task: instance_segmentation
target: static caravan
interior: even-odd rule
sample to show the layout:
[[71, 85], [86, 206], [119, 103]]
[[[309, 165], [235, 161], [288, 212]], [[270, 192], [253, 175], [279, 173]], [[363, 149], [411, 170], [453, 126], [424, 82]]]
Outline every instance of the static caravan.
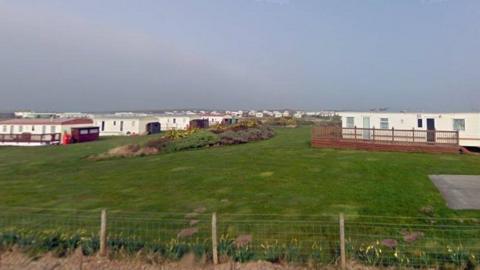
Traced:
[[213, 125], [228, 123], [230, 120], [227, 119], [232, 119], [232, 116], [228, 115], [202, 115], [197, 118], [199, 119], [208, 120], [210, 126], [215, 126]]
[[0, 145], [29, 146], [34, 146], [56, 144], [66, 143], [67, 142], [66, 138], [71, 136], [73, 130], [78, 129], [82, 129], [84, 134], [86, 132], [98, 133], [98, 129], [94, 128], [92, 119], [80, 118], [73, 119], [69, 118], [38, 119], [12, 119], [0, 121]]
[[100, 132], [100, 136], [115, 136], [138, 135], [143, 135], [159, 133], [161, 129], [161, 125], [156, 117], [148, 116], [122, 115], [91, 115], [95, 125], [99, 128]]
[[161, 125], [161, 129], [162, 131], [173, 130], [185, 130], [189, 128], [190, 122], [192, 119], [196, 119], [198, 117], [195, 115], [173, 114], [161, 114], [163, 115], [158, 115], [156, 116], [158, 121]]
[[[341, 116], [343, 128], [376, 129], [380, 129], [385, 130], [389, 129], [408, 130], [414, 130], [427, 131], [453, 131], [458, 132], [459, 145], [469, 147], [480, 147], [480, 113], [421, 113], [399, 112], [341, 112], [337, 114]], [[361, 135], [365, 138], [371, 138], [371, 131], [364, 130]], [[427, 140], [431, 140], [435, 138], [427, 138]]]

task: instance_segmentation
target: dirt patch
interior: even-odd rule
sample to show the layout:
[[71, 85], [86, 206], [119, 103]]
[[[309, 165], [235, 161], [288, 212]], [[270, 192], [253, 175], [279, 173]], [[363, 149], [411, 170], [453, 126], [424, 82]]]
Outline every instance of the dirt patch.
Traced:
[[125, 158], [130, 157], [145, 156], [157, 154], [160, 151], [156, 148], [152, 147], [143, 147], [137, 144], [130, 144], [113, 148], [106, 152], [101, 154], [89, 157], [93, 160], [102, 160], [114, 158]]
[[[94, 256], [84, 256], [80, 250], [76, 251], [68, 257], [57, 258], [51, 254], [46, 254], [40, 257], [32, 258], [15, 249], [2, 252], [0, 252], [0, 270], [41, 270], [48, 269], [95, 270], [99, 269], [106, 270], [202, 270], [292, 270], [325, 269], [331, 270], [339, 268], [332, 266], [296, 266], [281, 264], [275, 264], [261, 261], [245, 263], [227, 262], [215, 266], [202, 260], [197, 259], [193, 256], [187, 256], [178, 262], [167, 262], [163, 261], [159, 262], [154, 261], [146, 262], [149, 258], [148, 256], [141, 257], [113, 258]], [[350, 261], [347, 265], [347, 269], [356, 269], [361, 270], [365, 269], [375, 270], [380, 268], [372, 267], [367, 267]], [[381, 268], [384, 269], [394, 269], [392, 268]]]
[[241, 235], [236, 238], [235, 243], [236, 247], [239, 248], [246, 246], [252, 241], [252, 235]]
[[263, 177], [269, 177], [273, 175], [275, 173], [271, 171], [268, 171], [260, 173], [260, 176]]
[[178, 238], [183, 238], [190, 237], [197, 233], [198, 232], [198, 228], [193, 227], [191, 228], [182, 229], [177, 235]]
[[202, 206], [197, 208], [193, 211], [196, 213], [203, 213], [207, 210], [206, 207], [205, 207]]

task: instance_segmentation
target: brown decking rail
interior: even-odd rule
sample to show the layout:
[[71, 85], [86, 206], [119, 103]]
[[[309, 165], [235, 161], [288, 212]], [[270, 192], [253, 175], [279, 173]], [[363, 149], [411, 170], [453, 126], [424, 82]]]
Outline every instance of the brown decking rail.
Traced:
[[346, 141], [362, 143], [395, 144], [410, 144], [433, 145], [442, 145], [459, 146], [459, 133], [455, 131], [427, 130], [422, 130], [412, 129], [408, 130], [402, 129], [394, 129], [358, 128], [346, 128], [329, 126], [327, 127], [314, 127], [312, 130], [312, 144], [319, 140], [331, 140]]
[[36, 134], [25, 133], [21, 134], [0, 134], [0, 143], [33, 143], [52, 144], [56, 144], [60, 143], [61, 138], [61, 134], [59, 133], [45, 134]]

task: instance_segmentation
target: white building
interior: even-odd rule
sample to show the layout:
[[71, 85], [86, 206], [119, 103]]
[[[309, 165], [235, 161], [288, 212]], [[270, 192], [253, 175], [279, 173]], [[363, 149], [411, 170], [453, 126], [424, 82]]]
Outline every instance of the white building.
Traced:
[[422, 130], [455, 131], [459, 131], [460, 145], [465, 146], [480, 147], [480, 113], [419, 113], [397, 112], [342, 112], [337, 114], [342, 117], [342, 127], [347, 128], [368, 128], [385, 129]]
[[209, 121], [209, 125], [211, 126], [223, 123], [225, 119], [230, 119], [233, 117], [229, 115], [201, 115], [196, 118], [197, 119], [206, 119]]
[[123, 115], [110, 114], [110, 115], [91, 115], [95, 126], [99, 127], [100, 131], [100, 136], [111, 136], [134, 135], [144, 135], [149, 134], [156, 133], [160, 132], [161, 126], [159, 122], [157, 117], [151, 116]]
[[270, 117], [274, 115], [274, 113], [270, 111], [266, 110], [264, 110], [263, 113], [264, 116], [270, 116]]
[[28, 119], [35, 118], [56, 118], [59, 116], [55, 113], [41, 113], [30, 111], [18, 111], [20, 112], [15, 112], [14, 114], [16, 118], [30, 118]]
[[304, 113], [300, 111], [297, 111], [293, 116], [294, 118], [301, 119], [303, 117]]
[[282, 113], [278, 111], [274, 111], [273, 113], [273, 117], [278, 118], [280, 118], [284, 115]]
[[182, 115], [168, 114], [164, 114], [162, 115], [156, 115], [157, 119], [161, 126], [161, 130], [163, 131], [172, 130], [184, 130], [188, 129], [190, 124], [190, 120], [196, 119], [200, 119], [197, 115], [187, 114]]
[[[32, 119], [26, 118], [22, 118], [18, 119], [12, 119], [0, 121], [0, 145], [31, 146], [53, 144], [60, 144], [63, 140], [64, 134], [71, 134], [72, 128], [92, 127], [94, 122], [90, 119], [82, 118], [71, 119], [73, 118], [52, 118], [48, 119], [36, 118]], [[97, 134], [99, 132], [95, 129]]]

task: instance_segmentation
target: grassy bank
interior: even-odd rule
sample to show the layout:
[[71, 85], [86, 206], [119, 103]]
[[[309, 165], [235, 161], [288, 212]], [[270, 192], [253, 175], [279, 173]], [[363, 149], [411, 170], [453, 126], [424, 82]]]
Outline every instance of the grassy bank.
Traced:
[[90, 155], [103, 152], [114, 146], [145, 141], [146, 137], [108, 138], [92, 143], [65, 146], [34, 148], [0, 148], [0, 206], [10, 206], [85, 209], [104, 208], [133, 211], [189, 212], [198, 207], [206, 207], [208, 211], [248, 214], [287, 214], [304, 215], [345, 212], [349, 214], [417, 216], [422, 207], [433, 206], [436, 216], [477, 215], [474, 211], [459, 212], [448, 209], [440, 195], [428, 178], [428, 174], [480, 174], [480, 158], [475, 156], [396, 153], [382, 153], [309, 148], [310, 127], [302, 127], [295, 129], [277, 129], [277, 136], [270, 140], [248, 144], [172, 153], [146, 157], [95, 161], [85, 159]]

